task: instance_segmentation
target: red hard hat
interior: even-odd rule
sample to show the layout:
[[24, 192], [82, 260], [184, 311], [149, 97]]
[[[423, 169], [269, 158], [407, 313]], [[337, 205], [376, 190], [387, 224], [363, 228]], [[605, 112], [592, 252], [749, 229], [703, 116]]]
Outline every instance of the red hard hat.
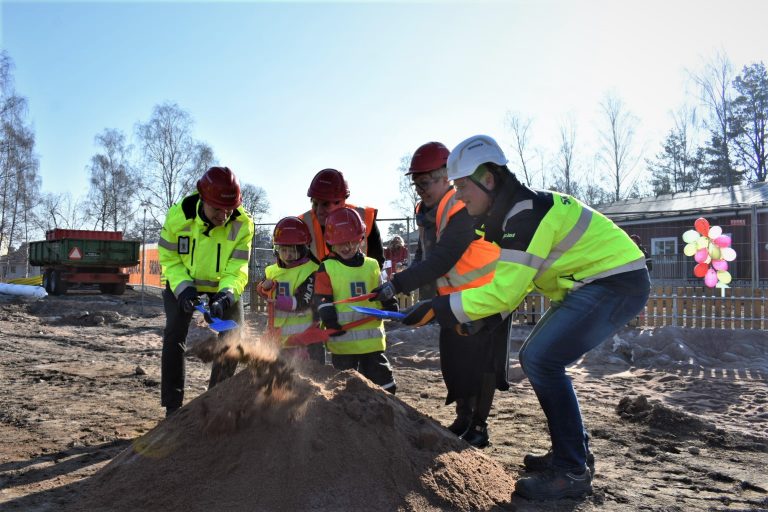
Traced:
[[211, 167], [197, 183], [197, 189], [203, 201], [215, 208], [220, 209], [236, 209], [242, 202], [241, 190], [238, 180], [232, 171], [227, 167]]
[[342, 173], [335, 169], [328, 168], [318, 172], [313, 179], [306, 195], [311, 198], [328, 201], [336, 201], [348, 198], [350, 194], [347, 183]]
[[439, 142], [429, 142], [419, 147], [415, 152], [412, 158], [409, 171], [406, 175], [426, 173], [445, 167], [449, 156], [450, 152], [446, 146]]
[[348, 207], [343, 207], [332, 212], [328, 215], [325, 226], [325, 240], [329, 245], [333, 245], [362, 240], [366, 231], [366, 227], [357, 211]]
[[307, 226], [302, 220], [297, 217], [290, 216], [282, 219], [276, 224], [273, 234], [273, 245], [308, 245], [311, 241], [311, 235]]

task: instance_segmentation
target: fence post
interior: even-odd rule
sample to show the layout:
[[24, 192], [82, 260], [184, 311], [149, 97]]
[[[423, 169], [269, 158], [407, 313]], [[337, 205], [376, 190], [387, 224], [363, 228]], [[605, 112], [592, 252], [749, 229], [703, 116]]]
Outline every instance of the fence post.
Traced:
[[677, 328], [678, 324], [677, 319], [678, 318], [677, 311], [677, 303], [678, 299], [677, 294], [677, 288], [673, 286], [672, 291], [672, 325]]

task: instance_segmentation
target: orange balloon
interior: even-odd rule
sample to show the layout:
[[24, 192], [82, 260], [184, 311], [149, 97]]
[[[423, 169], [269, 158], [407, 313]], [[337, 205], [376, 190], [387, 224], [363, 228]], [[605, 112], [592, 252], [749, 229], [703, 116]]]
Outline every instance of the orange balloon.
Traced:
[[701, 278], [705, 276], [710, 266], [706, 263], [698, 263], [694, 268], [693, 272], [695, 276]]
[[710, 228], [710, 224], [706, 219], [702, 217], [697, 219], [694, 224], [695, 230], [703, 236], [707, 236]]

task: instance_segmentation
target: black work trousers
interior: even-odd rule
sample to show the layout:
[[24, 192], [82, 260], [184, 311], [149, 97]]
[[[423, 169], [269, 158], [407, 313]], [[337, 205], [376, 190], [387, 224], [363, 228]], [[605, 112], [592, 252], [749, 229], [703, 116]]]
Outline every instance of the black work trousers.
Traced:
[[[162, 293], [166, 319], [166, 323], [163, 336], [163, 343], [161, 363], [161, 406], [168, 408], [177, 408], [183, 405], [185, 382], [185, 365], [186, 339], [192, 315], [184, 312], [174, 294], [166, 287]], [[213, 361], [209, 383], [209, 389], [218, 383], [234, 375], [237, 367], [237, 361], [233, 360]], [[242, 325], [244, 314], [242, 302], [239, 300], [224, 312], [224, 319], [231, 319]], [[220, 333], [219, 337], [238, 335], [239, 328]]]

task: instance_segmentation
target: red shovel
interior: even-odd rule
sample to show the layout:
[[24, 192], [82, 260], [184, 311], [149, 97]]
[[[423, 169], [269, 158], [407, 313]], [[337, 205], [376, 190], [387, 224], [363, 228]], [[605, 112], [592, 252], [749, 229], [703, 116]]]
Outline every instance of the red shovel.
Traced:
[[347, 303], [356, 302], [373, 299], [377, 296], [377, 293], [368, 293], [365, 294], [336, 301], [333, 302], [333, 304]]
[[[316, 323], [300, 333], [294, 334], [288, 337], [285, 342], [285, 346], [303, 346], [316, 343], [323, 343], [329, 340], [332, 334], [340, 331], [336, 329], [326, 329], [320, 328]], [[366, 317], [349, 323], [342, 326], [342, 330], [346, 330], [378, 319], [370, 317]]]

